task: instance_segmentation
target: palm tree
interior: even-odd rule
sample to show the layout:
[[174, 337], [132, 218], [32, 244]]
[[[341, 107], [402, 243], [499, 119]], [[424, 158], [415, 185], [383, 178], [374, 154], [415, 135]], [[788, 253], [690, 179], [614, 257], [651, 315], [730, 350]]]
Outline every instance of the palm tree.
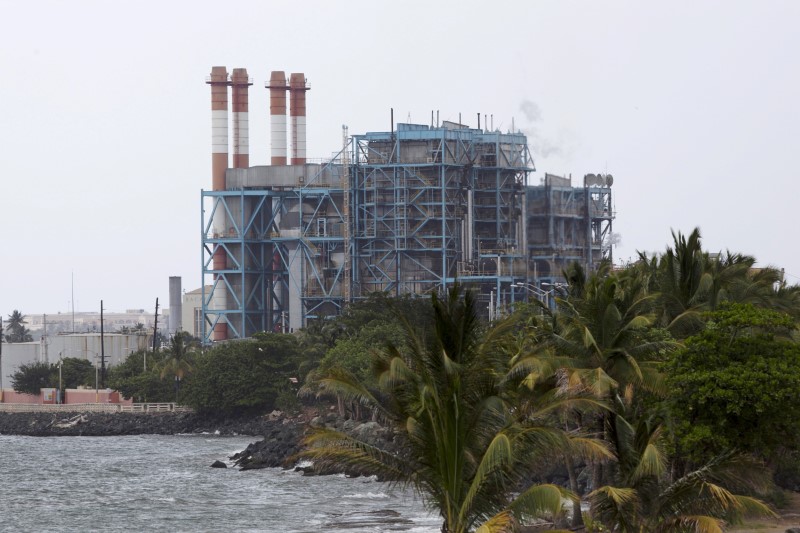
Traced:
[[663, 444], [663, 426], [652, 416], [642, 417], [635, 423], [625, 418], [630, 410], [629, 400], [616, 397], [617, 410], [608, 417], [608, 432], [616, 460], [615, 484], [601, 487], [589, 494], [592, 518], [603, 523], [612, 530], [622, 533], [678, 533], [685, 532], [722, 533], [723, 521], [737, 522], [746, 514], [775, 515], [762, 501], [751, 497], [734, 494], [731, 490], [762, 491], [769, 486], [769, 475], [764, 466], [748, 456], [729, 453], [718, 456], [702, 467], [670, 482], [667, 473], [668, 463]]
[[511, 497], [533, 464], [570, 446], [569, 435], [528, 411], [524, 418], [510, 404], [503, 388], [508, 367], [508, 359], [501, 347], [508, 329], [501, 325], [481, 334], [474, 296], [455, 286], [444, 300], [432, 295], [434, 335], [424, 337], [402, 317], [408, 339], [404, 351], [391, 346], [378, 355], [373, 365], [379, 389], [369, 390], [349, 373], [337, 368], [319, 382], [323, 394], [340, 395], [377, 411], [382, 419], [391, 425], [403, 443], [406, 453], [398, 457], [340, 432], [317, 428], [306, 442], [309, 448], [304, 454], [320, 464], [367, 469], [397, 483], [409, 484], [442, 516], [442, 533], [463, 533], [476, 530], [481, 533], [510, 531], [522, 517], [561, 513], [562, 499], [569, 494], [555, 485], [535, 485]]
[[714, 311], [724, 301], [748, 303], [763, 307], [776, 307], [796, 317], [800, 317], [800, 288], [786, 286], [779, 270], [770, 267], [759, 269], [754, 268], [756, 260], [751, 256], [727, 251], [723, 254], [710, 254], [702, 250], [700, 230], [696, 227], [688, 237], [673, 231], [673, 247], [668, 247], [663, 255], [650, 257], [640, 252], [640, 259], [634, 269], [650, 294], [656, 296], [658, 301], [656, 323], [667, 328], [677, 339], [683, 339], [699, 332], [704, 326], [703, 314], [707, 311]]
[[29, 330], [25, 326], [25, 315], [15, 309], [8, 317], [8, 324], [6, 328], [9, 332], [5, 335], [6, 341], [10, 343], [29, 342], [33, 340]]
[[[552, 313], [548, 309], [535, 330], [539, 346], [514, 358], [512, 374], [526, 374], [522, 382], [531, 386], [551, 379], [554, 374], [563, 393], [573, 396], [588, 394], [602, 401], [607, 401], [626, 388], [660, 394], [664, 389], [662, 376], [656, 367], [664, 354], [676, 346], [670, 338], [649, 334], [654, 321], [653, 307], [655, 298], [646, 291], [641, 277], [628, 273], [612, 273], [608, 264], [589, 276], [580, 268], [572, 266], [564, 276], [570, 281], [567, 298], [557, 300], [557, 307]], [[583, 429], [602, 436], [606, 411], [596, 410], [590, 413], [565, 411], [561, 419], [565, 429]], [[578, 493], [576, 466], [568, 452], [563, 457], [573, 492]], [[602, 471], [600, 462], [593, 465], [592, 484], [595, 488], [601, 483]], [[576, 501], [573, 513], [573, 527], [582, 526], [580, 507]]]
[[567, 299], [559, 299], [551, 330], [551, 344], [559, 354], [571, 358], [571, 365], [563, 367], [569, 384], [591, 389], [597, 397], [609, 397], [629, 384], [656, 393], [662, 389], [661, 375], [657, 370], [657, 362], [663, 358], [663, 354], [677, 346], [671, 339], [648, 337], [648, 331], [654, 324], [654, 296], [647, 293], [640, 279], [632, 275], [612, 273], [608, 264], [586, 278], [575, 281], [581, 291], [572, 291]]
[[708, 254], [702, 251], [700, 229], [696, 228], [686, 237], [680, 232], [672, 232], [674, 244], [658, 260], [658, 288], [660, 300], [660, 313], [659, 322], [678, 338], [684, 338], [702, 329], [702, 312], [706, 310], [707, 295], [712, 284], [712, 278], [707, 272]]
[[180, 386], [180, 382], [193, 370], [192, 365], [192, 338], [189, 333], [179, 331], [172, 337], [169, 350], [160, 366], [160, 376], [162, 380], [168, 376], [174, 377], [175, 381], [175, 386], [176, 402]]

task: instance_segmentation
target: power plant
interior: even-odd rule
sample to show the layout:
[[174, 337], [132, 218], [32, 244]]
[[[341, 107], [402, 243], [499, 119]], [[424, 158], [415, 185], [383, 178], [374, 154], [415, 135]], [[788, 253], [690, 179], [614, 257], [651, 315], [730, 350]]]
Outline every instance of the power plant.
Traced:
[[[580, 186], [573, 186], [572, 179], [546, 174], [540, 186], [528, 186], [528, 177], [535, 169], [524, 133], [496, 131], [477, 115], [477, 127], [431, 118], [431, 124], [395, 123], [392, 112], [390, 131], [350, 135], [346, 127], [342, 127], [342, 146], [336, 155], [320, 163], [306, 161], [306, 77], [301, 73], [272, 72], [268, 82], [271, 141], [270, 166], [249, 165], [248, 91], [252, 83], [245, 69], [235, 69], [229, 77], [225, 67], [213, 67], [207, 82], [211, 87], [212, 129], [212, 188], [201, 192], [203, 342], [249, 337], [258, 331], [289, 331], [305, 326], [309, 320], [337, 315], [347, 303], [378, 291], [393, 295], [425, 295], [462, 282], [475, 290], [491, 318], [515, 302], [551, 297], [562, 280], [562, 269], [575, 260], [589, 270], [612, 257], [612, 176], [587, 174]], [[232, 96], [233, 162], [229, 165], [228, 86]], [[292, 157], [287, 156], [289, 138]]]

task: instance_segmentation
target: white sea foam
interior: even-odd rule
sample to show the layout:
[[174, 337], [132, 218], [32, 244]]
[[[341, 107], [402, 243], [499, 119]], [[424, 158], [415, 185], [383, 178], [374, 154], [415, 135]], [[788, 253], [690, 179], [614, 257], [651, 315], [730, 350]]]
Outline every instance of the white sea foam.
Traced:
[[366, 493], [359, 493], [347, 495], [342, 496], [345, 498], [354, 499], [385, 499], [389, 498], [389, 495], [383, 492], [379, 493], [368, 492]]
[[[102, 524], [102, 531], [152, 531], [155, 524], [176, 524], [179, 515], [180, 528], [187, 531], [280, 531], [284, 533], [308, 533], [312, 531], [336, 531], [342, 533], [370, 533], [394, 531], [412, 531], [416, 533], [437, 533], [442, 523], [437, 516], [428, 514], [413, 492], [368, 478], [347, 478], [343, 476], [305, 476], [278, 468], [242, 473], [209, 468], [214, 459], [226, 460], [233, 450], [242, 451], [253, 441], [249, 438], [191, 434], [183, 437], [154, 435], [130, 437], [65, 437], [63, 441], [0, 435], [0, 468], [5, 486], [10, 487], [0, 500], [1, 529], [11, 531], [90, 531]], [[50, 476], [47, 484], [29, 474], [32, 460]], [[75, 512], [74, 501], [82, 501], [80, 512]], [[57, 453], [53, 453], [54, 444], [62, 444]]]

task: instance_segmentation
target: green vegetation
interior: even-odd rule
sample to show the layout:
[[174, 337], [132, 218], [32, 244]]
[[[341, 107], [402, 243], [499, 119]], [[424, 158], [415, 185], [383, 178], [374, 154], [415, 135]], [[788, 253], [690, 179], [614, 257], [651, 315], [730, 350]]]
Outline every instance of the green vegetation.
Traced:
[[300, 358], [299, 344], [294, 336], [286, 334], [258, 334], [254, 339], [231, 342], [214, 348], [195, 358], [194, 367], [183, 391], [181, 401], [201, 411], [219, 411], [231, 414], [245, 412], [268, 412], [275, 408], [290, 408], [297, 405], [296, 388], [293, 384], [297, 381], [298, 362]]
[[[308, 438], [308, 453], [317, 463], [359, 467], [415, 488], [442, 517], [442, 532], [508, 532], [535, 516], [548, 516], [565, 528], [563, 502], [572, 499], [572, 528], [585, 524], [594, 531], [647, 532], [719, 531], [748, 514], [770, 514], [760, 498], [778, 499], [773, 481], [783, 487], [800, 488], [800, 345], [796, 326], [800, 316], [800, 287], [786, 284], [775, 268], [754, 269], [755, 258], [736, 253], [712, 254], [702, 248], [698, 229], [685, 236], [678, 232], [663, 254], [645, 256], [620, 271], [605, 265], [590, 273], [575, 265], [564, 273], [568, 285], [557, 291], [551, 306], [518, 303], [503, 319], [487, 325], [477, 317], [476, 295], [460, 288], [428, 298], [393, 298], [377, 295], [352, 304], [338, 318], [314, 321], [293, 335], [266, 334], [205, 349], [181, 335], [161, 354], [148, 353], [147, 372], [140, 352], [111, 370], [111, 384], [127, 396], [149, 401], [179, 401], [203, 411], [233, 414], [299, 409], [304, 402], [326, 410], [335, 405], [341, 415], [362, 420], [372, 419], [390, 427], [403, 452], [398, 456], [347, 435], [318, 427]], [[559, 475], [570, 490], [547, 482]], [[581, 513], [580, 501], [590, 506], [589, 513]]]
[[[12, 386], [16, 392], [38, 395], [41, 388], [59, 388], [59, 363], [35, 362], [21, 365], [12, 376]], [[95, 368], [90, 361], [78, 358], [63, 358], [61, 362], [61, 389], [95, 386]]]
[[[532, 464], [571, 446], [570, 435], [558, 428], [537, 423], [544, 410], [567, 405], [567, 399], [555, 399], [522, 416], [516, 415], [509, 399], [515, 395], [505, 387], [510, 362], [503, 349], [505, 328], [499, 326], [484, 335], [476, 314], [475, 302], [470, 292], [462, 296], [456, 286], [443, 301], [432, 295], [433, 333], [427, 340], [406, 321], [404, 325], [406, 340], [403, 350], [391, 343], [376, 355], [374, 380], [359, 380], [358, 376], [342, 367], [333, 369], [316, 383], [324, 394], [344, 397], [373, 410], [403, 438], [409, 453], [403, 457], [394, 456], [340, 432], [318, 428], [309, 438], [307, 455], [317, 462], [364, 467], [393, 481], [411, 484], [439, 510], [444, 521], [442, 531], [461, 533], [474, 530], [477, 526], [486, 531], [504, 531], [527, 515], [560, 514], [562, 498], [570, 496], [565, 490], [553, 485], [534, 485], [511, 497]], [[588, 450], [590, 441], [582, 440], [582, 447]]]
[[38, 395], [41, 388], [48, 388], [53, 386], [52, 383], [53, 366], [47, 363], [41, 362], [32, 362], [34, 363], [24, 364], [19, 367], [12, 376], [12, 386], [16, 392]]
[[8, 332], [5, 335], [5, 340], [10, 343], [31, 342], [33, 338], [29, 331], [25, 326], [25, 316], [17, 310], [14, 310], [9, 316], [5, 327], [3, 329]]
[[108, 381], [110, 387], [119, 391], [124, 396], [132, 399], [136, 402], [169, 402], [175, 400], [175, 392], [173, 383], [168, 380], [161, 378], [161, 369], [160, 364], [164, 355], [160, 353], [154, 355], [151, 351], [142, 350], [131, 353], [121, 364], [109, 368]]
[[796, 401], [800, 388], [800, 345], [790, 338], [795, 323], [788, 315], [747, 304], [728, 304], [707, 315], [708, 321], [704, 330], [686, 341], [685, 348], [676, 353], [666, 366], [670, 384], [670, 397], [680, 400], [671, 403], [675, 418], [680, 424], [677, 429], [681, 454], [697, 461], [702, 461], [733, 447], [757, 455], [772, 464], [786, 454], [800, 452], [800, 404]]

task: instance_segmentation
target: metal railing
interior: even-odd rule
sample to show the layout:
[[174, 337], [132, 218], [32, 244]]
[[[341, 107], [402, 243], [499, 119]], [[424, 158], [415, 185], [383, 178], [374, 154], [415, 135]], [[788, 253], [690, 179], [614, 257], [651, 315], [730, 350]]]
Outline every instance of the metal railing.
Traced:
[[17, 413], [44, 412], [98, 412], [107, 413], [130, 412], [136, 413], [187, 412], [193, 412], [193, 409], [173, 403], [136, 403], [128, 405], [118, 404], [85, 403], [79, 404], [20, 404], [0, 403], [0, 412]]

